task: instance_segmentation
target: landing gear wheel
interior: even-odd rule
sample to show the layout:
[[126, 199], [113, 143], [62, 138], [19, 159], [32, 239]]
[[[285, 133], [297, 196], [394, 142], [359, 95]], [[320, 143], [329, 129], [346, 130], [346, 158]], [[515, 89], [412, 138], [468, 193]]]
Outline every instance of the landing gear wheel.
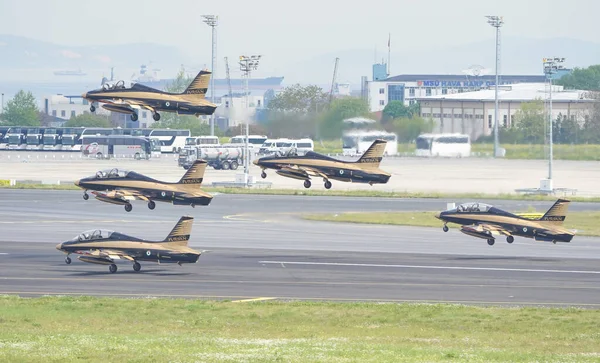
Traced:
[[156, 205], [154, 201], [150, 200], [148, 203], [148, 207], [150, 210], [154, 210]]
[[68, 257], [65, 257], [65, 263], [67, 264], [71, 264], [71, 262], [72, 262], [70, 257], [66, 256]]
[[153, 117], [154, 121], [159, 121], [161, 116], [159, 116], [161, 115], [157, 112], [153, 114]]
[[328, 180], [326, 182], [325, 180], [324, 186], [326, 189], [330, 189], [332, 187], [332, 183]]
[[448, 225], [444, 225], [443, 227], [443, 231], [446, 232], [450, 231], [449, 230], [449, 227], [446, 226]]
[[506, 239], [509, 244], [513, 243], [514, 242], [514, 238], [511, 234], [511, 236], [507, 236], [507, 238]]
[[115, 264], [111, 264], [109, 267], [109, 271], [112, 273], [115, 273], [117, 270], [117, 266]]
[[311, 186], [311, 181], [309, 180], [305, 180], [304, 183], [304, 187], [306, 188], [310, 188]]
[[91, 105], [90, 108], [90, 112], [93, 113], [94, 113], [96, 109], [94, 105]]
[[138, 115], [136, 113], [132, 113], [130, 117], [132, 121], [137, 121], [138, 119]]
[[239, 164], [235, 161], [231, 161], [230, 166], [231, 170], [236, 170], [238, 168]]
[[132, 205], [130, 203], [126, 203], [124, 207], [127, 212], [130, 212], [132, 209]]
[[267, 176], [266, 172], [263, 171], [261, 174], [261, 178], [265, 179]]
[[141, 266], [138, 262], [134, 262], [133, 266], [133, 270], [136, 272], [139, 272], [141, 268]]
[[493, 239], [488, 239], [487, 241], [488, 245], [492, 246], [493, 244], [494, 246], [495, 240]]
[[89, 199], [89, 195], [86, 193], [83, 194], [83, 199], [86, 200], [88, 200]]

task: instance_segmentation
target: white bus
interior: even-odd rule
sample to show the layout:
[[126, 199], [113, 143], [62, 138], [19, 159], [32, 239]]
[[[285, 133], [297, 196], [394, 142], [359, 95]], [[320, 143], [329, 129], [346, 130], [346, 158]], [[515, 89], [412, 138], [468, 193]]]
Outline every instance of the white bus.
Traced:
[[26, 145], [26, 150], [43, 150], [43, 129], [39, 127], [34, 128], [27, 128]]
[[100, 135], [96, 136], [88, 136], [83, 139], [82, 152], [85, 155], [95, 156], [97, 158], [109, 158], [114, 157], [127, 158], [131, 157], [137, 159], [149, 159], [152, 153], [151, 141], [147, 137], [142, 137], [126, 135]]
[[186, 138], [190, 138], [191, 134], [190, 130], [166, 129], [153, 129], [148, 136], [152, 138], [158, 138], [161, 143], [161, 153], [177, 153], [186, 146]]
[[7, 135], [10, 129], [10, 127], [6, 126], [0, 126], [0, 150], [3, 150], [8, 148], [8, 137]]
[[25, 128], [17, 127], [11, 127], [8, 131], [5, 137], [8, 141], [8, 149], [13, 150], [17, 150], [26, 149], [26, 137], [27, 133]]
[[186, 146], [218, 146], [220, 145], [219, 138], [216, 136], [199, 136], [195, 137], [190, 137], [186, 138]]
[[[248, 144], [249, 154], [251, 155], [252, 153], [256, 154], [260, 148], [264, 143], [267, 139], [267, 136], [263, 135], [248, 135]], [[230, 142], [232, 144], [235, 146], [245, 146], [246, 135], [239, 135], [237, 136], [231, 137]]]
[[386, 147], [384, 153], [385, 156], [392, 156], [398, 154], [398, 143], [396, 134], [384, 131], [373, 130], [369, 131], [352, 130], [344, 132], [342, 139], [343, 144], [342, 148], [344, 156], [355, 156], [362, 155], [371, 145], [376, 139], [382, 139], [387, 141]]
[[469, 157], [471, 153], [471, 147], [470, 138], [468, 135], [455, 133], [456, 134], [423, 134], [418, 136], [416, 140], [416, 150], [415, 155], [422, 157]]
[[45, 128], [42, 139], [43, 146], [42, 149], [48, 151], [57, 151], [62, 149], [62, 140], [63, 128]]

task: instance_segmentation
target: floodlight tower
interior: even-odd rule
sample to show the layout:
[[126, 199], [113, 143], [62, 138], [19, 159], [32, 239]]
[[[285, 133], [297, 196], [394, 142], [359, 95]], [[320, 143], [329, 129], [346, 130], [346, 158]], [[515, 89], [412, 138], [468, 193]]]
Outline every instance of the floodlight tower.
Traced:
[[548, 108], [549, 142], [549, 150], [548, 173], [548, 179], [552, 180], [553, 147], [553, 128], [552, 105], [552, 75], [563, 69], [562, 62], [564, 64], [565, 58], [552, 57], [554, 58], [543, 58], [544, 73], [549, 81], [549, 104]]
[[249, 80], [252, 70], [257, 70], [261, 56], [262, 55], [257, 55], [247, 56], [243, 55], [239, 57], [239, 61], [240, 69], [245, 77], [245, 88], [246, 116], [246, 129], [244, 166], [244, 184], [248, 187], [249, 177], [249, 165], [250, 161], [248, 144], [249, 140], [249, 116], [250, 112], [249, 99]]
[[496, 35], [495, 76], [495, 111], [494, 134], [494, 157], [497, 157], [499, 148], [498, 141], [498, 116], [499, 110], [498, 91], [499, 75], [498, 77], [499, 67], [499, 57], [500, 51], [499, 34], [499, 30], [503, 23], [503, 17], [495, 16], [486, 16], [488, 19], [488, 24], [496, 28]]
[[[210, 82], [211, 92], [211, 101], [214, 105], [215, 100], [214, 81], [216, 76], [215, 69], [216, 61], [215, 63], [216, 53], [216, 28], [218, 24], [218, 16], [212, 15], [202, 15], [203, 19], [203, 22], [210, 26], [212, 29], [212, 56], [211, 71], [212, 73]], [[210, 117], [210, 126], [211, 136], [214, 136], [214, 112]]]

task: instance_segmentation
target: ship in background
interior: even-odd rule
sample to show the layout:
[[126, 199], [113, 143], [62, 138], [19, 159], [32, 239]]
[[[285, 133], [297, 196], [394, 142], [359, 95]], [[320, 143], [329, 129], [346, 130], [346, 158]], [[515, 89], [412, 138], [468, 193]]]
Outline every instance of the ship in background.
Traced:
[[84, 72], [80, 69], [76, 70], [62, 70], [54, 71], [54, 75], [59, 76], [84, 76], [88, 74]]

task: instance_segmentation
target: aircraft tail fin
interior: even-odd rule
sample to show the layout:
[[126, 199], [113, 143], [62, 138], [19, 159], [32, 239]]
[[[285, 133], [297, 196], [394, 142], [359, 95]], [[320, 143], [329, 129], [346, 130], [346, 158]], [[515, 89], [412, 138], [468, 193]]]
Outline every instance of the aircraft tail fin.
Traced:
[[539, 221], [558, 225], [562, 225], [566, 217], [567, 212], [570, 201], [565, 199], [558, 199], [554, 204], [543, 216], [539, 218]]
[[211, 76], [211, 72], [205, 70], [201, 70], [182, 94], [193, 95], [200, 98], [205, 98], [206, 93], [208, 89]]
[[169, 234], [163, 242], [181, 246], [187, 246], [190, 236], [194, 218], [190, 216], [182, 216]]
[[384, 154], [387, 143], [387, 141], [380, 139], [376, 139], [356, 163], [361, 164], [361, 167], [368, 168], [378, 168]]
[[198, 187], [202, 184], [204, 175], [207, 165], [207, 161], [201, 159], [197, 159], [190, 167], [183, 176], [177, 184], [193, 185], [197, 185]]

